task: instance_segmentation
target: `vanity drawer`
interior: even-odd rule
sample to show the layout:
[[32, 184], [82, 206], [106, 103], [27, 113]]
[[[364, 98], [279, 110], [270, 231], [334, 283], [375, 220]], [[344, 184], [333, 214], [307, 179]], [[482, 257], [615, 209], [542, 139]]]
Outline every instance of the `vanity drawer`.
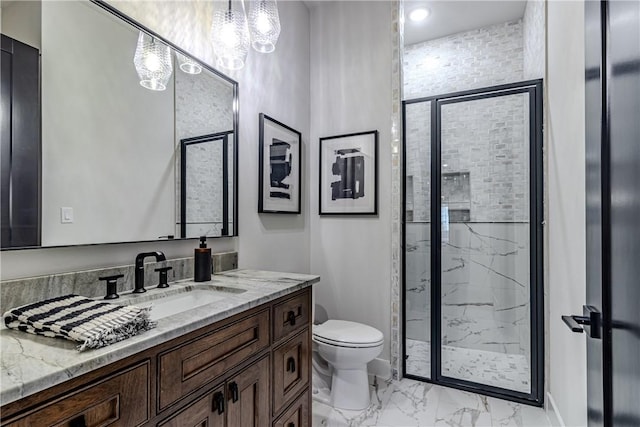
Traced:
[[93, 427], [112, 426], [129, 427], [143, 425], [149, 418], [149, 363], [148, 361], [111, 376], [68, 395], [64, 396], [26, 416], [6, 425], [12, 427], [42, 426], [67, 427], [80, 426]]
[[309, 402], [310, 400], [308, 390], [296, 400], [293, 405], [289, 408], [273, 423], [273, 427], [311, 427]]
[[221, 375], [250, 357], [269, 347], [270, 340], [270, 314], [268, 309], [254, 315], [218, 329], [187, 343], [163, 353], [158, 356], [159, 388], [159, 409], [161, 410]]
[[310, 348], [309, 331], [305, 330], [276, 349], [273, 356], [273, 398], [274, 414], [277, 414], [301, 392], [306, 388], [309, 382], [309, 373]]
[[275, 305], [274, 308], [274, 343], [291, 333], [298, 330], [309, 323], [310, 313], [311, 296], [310, 289], [300, 294]]

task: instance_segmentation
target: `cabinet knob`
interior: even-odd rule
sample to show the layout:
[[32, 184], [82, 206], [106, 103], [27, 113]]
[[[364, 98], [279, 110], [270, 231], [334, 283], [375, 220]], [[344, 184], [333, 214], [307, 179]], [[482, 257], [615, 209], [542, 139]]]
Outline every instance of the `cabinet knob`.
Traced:
[[224, 396], [222, 392], [216, 392], [213, 396], [213, 411], [217, 411], [219, 415], [224, 413], [225, 408], [224, 405]]
[[296, 317], [294, 311], [289, 311], [287, 315], [287, 320], [291, 326], [295, 326], [296, 321]]
[[296, 367], [295, 365], [295, 361], [294, 357], [289, 357], [287, 360], [287, 369], [286, 367], [287, 372], [295, 372]]

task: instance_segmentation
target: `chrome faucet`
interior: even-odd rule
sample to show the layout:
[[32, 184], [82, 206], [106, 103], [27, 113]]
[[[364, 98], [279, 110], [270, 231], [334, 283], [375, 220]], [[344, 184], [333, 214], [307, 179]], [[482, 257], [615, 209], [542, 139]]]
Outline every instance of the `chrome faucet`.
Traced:
[[135, 263], [135, 273], [134, 280], [135, 287], [132, 293], [143, 293], [147, 291], [144, 287], [144, 259], [150, 256], [154, 256], [157, 262], [166, 260], [165, 255], [159, 251], [154, 252], [149, 252], [141, 253], [136, 256]]

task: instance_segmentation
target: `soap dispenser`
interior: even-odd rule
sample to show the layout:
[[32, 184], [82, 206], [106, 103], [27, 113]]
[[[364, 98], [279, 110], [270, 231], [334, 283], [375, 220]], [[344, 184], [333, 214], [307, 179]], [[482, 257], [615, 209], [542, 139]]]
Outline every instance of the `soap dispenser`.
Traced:
[[194, 281], [198, 282], [211, 281], [212, 267], [211, 249], [207, 247], [206, 240], [206, 236], [201, 236], [199, 248], [194, 249]]

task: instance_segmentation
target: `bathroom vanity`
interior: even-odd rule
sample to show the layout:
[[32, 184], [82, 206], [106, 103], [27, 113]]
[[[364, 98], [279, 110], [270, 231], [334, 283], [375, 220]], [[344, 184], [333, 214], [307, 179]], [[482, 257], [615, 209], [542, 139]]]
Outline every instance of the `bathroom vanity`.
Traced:
[[[208, 285], [242, 289], [222, 300], [159, 319], [157, 327], [140, 335], [100, 349], [78, 352], [74, 343], [5, 329], [0, 330], [2, 372], [1, 395], [1, 426], [152, 426], [268, 426], [298, 427], [311, 425], [311, 329], [311, 285], [319, 280], [318, 276], [243, 270], [235, 270], [216, 275]], [[179, 282], [171, 286], [185, 286]]]

